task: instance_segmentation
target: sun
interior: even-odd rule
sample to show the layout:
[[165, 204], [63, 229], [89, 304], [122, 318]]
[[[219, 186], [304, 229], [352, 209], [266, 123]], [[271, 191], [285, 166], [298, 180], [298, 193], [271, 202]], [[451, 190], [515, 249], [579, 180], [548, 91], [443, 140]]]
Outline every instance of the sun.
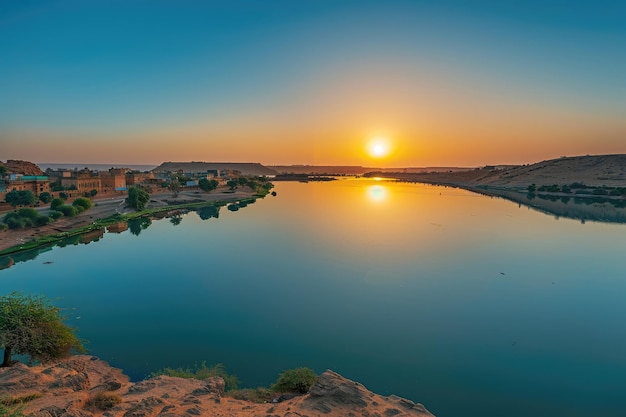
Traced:
[[390, 151], [390, 143], [388, 138], [384, 137], [378, 137], [371, 139], [367, 146], [367, 150], [370, 156], [374, 158], [382, 158], [388, 155]]

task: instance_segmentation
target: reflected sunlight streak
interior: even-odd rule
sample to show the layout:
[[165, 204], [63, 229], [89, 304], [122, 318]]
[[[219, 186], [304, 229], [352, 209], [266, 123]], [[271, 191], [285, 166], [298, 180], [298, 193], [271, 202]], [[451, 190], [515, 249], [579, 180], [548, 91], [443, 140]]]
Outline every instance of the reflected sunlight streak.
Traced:
[[386, 187], [381, 185], [373, 185], [368, 187], [367, 188], [367, 196], [370, 201], [376, 203], [380, 203], [386, 201], [388, 198], [388, 191]]

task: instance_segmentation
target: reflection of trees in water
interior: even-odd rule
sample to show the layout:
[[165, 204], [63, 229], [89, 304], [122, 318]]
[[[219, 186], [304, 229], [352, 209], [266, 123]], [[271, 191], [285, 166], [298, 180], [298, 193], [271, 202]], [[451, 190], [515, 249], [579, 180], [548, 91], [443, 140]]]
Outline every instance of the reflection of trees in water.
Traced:
[[179, 225], [182, 221], [182, 216], [178, 214], [173, 216], [170, 219], [170, 223], [174, 225], [175, 226]]
[[489, 189], [490, 194], [498, 196], [521, 204], [542, 212], [560, 217], [569, 218], [585, 221], [594, 221], [614, 223], [626, 223], [626, 200], [620, 199], [608, 198], [599, 196], [582, 198], [581, 197], [533, 193], [532, 192], [525, 194], [512, 191]]
[[141, 231], [147, 229], [151, 225], [152, 221], [149, 217], [141, 217], [140, 218], [132, 219], [128, 221], [129, 230], [132, 234], [137, 236], [140, 235]]
[[219, 218], [219, 213], [220, 207], [216, 206], [208, 206], [206, 207], [200, 208], [197, 212], [199, 216], [202, 220], [207, 220], [213, 218]]

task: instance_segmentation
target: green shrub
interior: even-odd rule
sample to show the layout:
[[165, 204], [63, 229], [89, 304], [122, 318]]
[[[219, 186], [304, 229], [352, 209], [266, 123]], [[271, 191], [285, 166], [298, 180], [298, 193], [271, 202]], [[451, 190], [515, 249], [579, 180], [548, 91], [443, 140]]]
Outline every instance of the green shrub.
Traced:
[[64, 205], [64, 200], [60, 198], [56, 198], [51, 201], [51, 206], [49, 207], [53, 210], [58, 210], [59, 207]]
[[58, 206], [58, 211], [62, 212], [64, 216], [68, 217], [72, 217], [78, 214], [76, 207], [68, 205], [63, 205], [59, 207]]
[[7, 219], [6, 220], [6, 215], [4, 221], [4, 222], [10, 230], [11, 229], [22, 229], [26, 226], [25, 223], [24, 219], [17, 217], [11, 217]]
[[225, 383], [225, 390], [227, 391], [237, 389], [239, 382], [237, 377], [226, 372], [223, 364], [219, 363], [208, 367], [205, 360], [199, 365], [196, 363], [194, 367], [185, 369], [181, 368], [165, 368], [155, 372], [150, 375], [151, 378], [156, 376], [163, 375], [182, 378], [204, 380], [211, 377], [221, 377]]
[[80, 211], [84, 211], [90, 208], [91, 208], [92, 204], [90, 200], [86, 198], [82, 197], [78, 197], [80, 198], [76, 198], [73, 202], [72, 205], [76, 207], [80, 207], [83, 209]]
[[317, 376], [312, 369], [303, 367], [301, 368], [297, 368], [285, 371], [280, 374], [276, 382], [272, 387], [275, 391], [284, 392], [291, 392], [304, 394], [308, 392], [311, 386], [317, 382]]
[[101, 411], [105, 411], [110, 409], [121, 402], [121, 398], [117, 395], [113, 394], [108, 394], [103, 392], [99, 392], [92, 396], [85, 402], [84, 407], [86, 409], [94, 412]]
[[39, 194], [39, 200], [45, 204], [46, 204], [50, 203], [52, 199], [52, 195], [48, 192], [41, 192], [43, 193]]
[[34, 220], [41, 216], [39, 214], [35, 209], [31, 208], [22, 208], [18, 210], [17, 214], [19, 217], [26, 218], [33, 220]]
[[47, 224], [51, 221], [50, 217], [44, 216], [39, 216], [34, 220], [34, 224], [37, 226], [43, 226]]
[[64, 215], [63, 214], [63, 213], [59, 211], [54, 210], [49, 213], [49, 217], [54, 220], [56, 220]]
[[227, 393], [228, 396], [235, 399], [257, 403], [266, 403], [270, 401], [275, 396], [274, 392], [266, 388], [262, 387], [251, 389], [242, 389], [232, 390]]

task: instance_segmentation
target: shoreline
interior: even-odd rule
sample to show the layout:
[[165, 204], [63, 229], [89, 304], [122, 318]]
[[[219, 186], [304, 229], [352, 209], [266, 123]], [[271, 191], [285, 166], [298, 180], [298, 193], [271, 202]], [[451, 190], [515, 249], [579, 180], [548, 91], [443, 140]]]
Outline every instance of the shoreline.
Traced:
[[53, 244], [68, 237], [79, 235], [103, 229], [109, 225], [141, 217], [150, 216], [157, 213], [216, 205], [224, 205], [242, 200], [262, 198], [266, 196], [250, 190], [238, 190], [231, 192], [222, 189], [217, 192], [208, 193], [195, 191], [180, 192], [175, 198], [172, 192], [152, 194], [149, 202], [144, 210], [136, 211], [124, 207], [120, 212], [119, 207], [123, 204], [125, 197], [110, 197], [92, 200], [94, 204], [92, 208], [74, 217], [63, 217], [56, 221], [40, 227], [17, 230], [6, 230], [0, 233], [0, 256], [5, 256]]

